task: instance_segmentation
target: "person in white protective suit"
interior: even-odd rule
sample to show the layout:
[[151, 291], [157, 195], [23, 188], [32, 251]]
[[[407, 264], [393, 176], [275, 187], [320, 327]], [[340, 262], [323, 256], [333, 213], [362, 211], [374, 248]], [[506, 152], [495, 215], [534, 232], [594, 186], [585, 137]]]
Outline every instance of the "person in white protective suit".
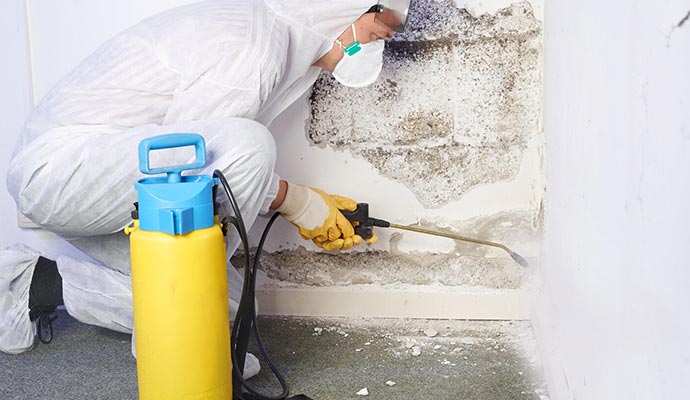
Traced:
[[[133, 183], [144, 176], [138, 171], [137, 146], [142, 139], [163, 133], [194, 132], [204, 136], [207, 147], [207, 166], [194, 174], [211, 175], [214, 169], [222, 170], [235, 194], [246, 224], [250, 226], [258, 215], [275, 209], [298, 228], [301, 235], [327, 250], [348, 249], [363, 241], [337, 209], [355, 208], [354, 201], [281, 180], [274, 172], [276, 148], [268, 126], [272, 120], [310, 89], [322, 69], [331, 71], [340, 83], [356, 87], [373, 83], [381, 69], [384, 41], [395, 33], [371, 8], [377, 0], [226, 0], [202, 2], [174, 9], [144, 20], [108, 41], [50, 90], [27, 120], [14, 151], [7, 177], [7, 186], [21, 212], [43, 228], [59, 235], [99, 263], [58, 256], [54, 263], [26, 246], [16, 245], [0, 251], [0, 351], [17, 354], [32, 348], [36, 334], [42, 332], [36, 322], [50, 323], [50, 315], [61, 303], [76, 320], [131, 334], [133, 325], [128, 237], [121, 230], [131, 222], [132, 203], [137, 200]], [[229, 267], [230, 309], [234, 314], [241, 290], [241, 275]], [[353, 42], [360, 41], [362, 50], [350, 56], [343, 51]], [[246, 373], [258, 373], [258, 362], [248, 358]], [[228, 257], [239, 247], [238, 238], [228, 244]], [[176, 152], [170, 151], [155, 161], [161, 165]]]

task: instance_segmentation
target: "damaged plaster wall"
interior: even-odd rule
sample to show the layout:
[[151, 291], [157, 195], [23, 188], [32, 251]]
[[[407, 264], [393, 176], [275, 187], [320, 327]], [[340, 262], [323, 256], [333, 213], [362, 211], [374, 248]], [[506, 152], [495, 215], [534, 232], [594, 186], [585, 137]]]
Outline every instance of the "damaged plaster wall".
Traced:
[[[541, 117], [541, 2], [512, 4], [506, 1], [455, 3], [451, 1], [420, 0], [413, 3], [407, 31], [386, 44], [382, 74], [371, 88], [354, 89], [341, 86], [326, 72], [318, 79], [312, 94], [298, 102], [272, 125], [279, 150], [277, 172], [290, 181], [301, 182], [369, 203], [372, 216], [403, 224], [418, 224], [425, 227], [504, 243], [525, 257], [539, 254], [544, 188]], [[498, 249], [412, 233], [378, 229], [379, 243], [343, 254], [324, 253], [300, 238], [289, 224], [280, 222], [262, 257], [263, 269], [274, 284], [337, 286], [354, 284], [467, 286], [493, 288], [519, 288], [524, 284], [525, 271]], [[255, 238], [262, 226], [254, 228]]]
[[533, 16], [528, 3], [517, 3], [494, 14], [475, 18], [451, 2], [414, 2], [407, 30], [387, 43], [384, 58], [385, 67], [376, 83], [368, 88], [349, 88], [339, 84], [330, 74], [323, 74], [316, 83], [311, 98], [311, 116], [308, 132], [309, 140], [314, 144], [348, 151], [369, 161], [382, 175], [405, 184], [425, 207], [434, 208], [459, 198], [471, 187], [511, 179], [517, 174], [523, 152], [528, 141], [537, 130], [540, 113], [540, 24]]

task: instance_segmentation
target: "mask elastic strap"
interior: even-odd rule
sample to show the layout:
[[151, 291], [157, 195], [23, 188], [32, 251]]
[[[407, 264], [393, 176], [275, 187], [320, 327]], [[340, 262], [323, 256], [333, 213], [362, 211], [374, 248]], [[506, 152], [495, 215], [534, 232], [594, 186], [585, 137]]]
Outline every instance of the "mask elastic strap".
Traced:
[[354, 55], [355, 54], [361, 50], [361, 45], [356, 36], [356, 30], [355, 28], [354, 23], [350, 25], [353, 33], [354, 41], [350, 45], [346, 46], [344, 46], [340, 40], [336, 39], [335, 42], [340, 46], [344, 53], [350, 56]]

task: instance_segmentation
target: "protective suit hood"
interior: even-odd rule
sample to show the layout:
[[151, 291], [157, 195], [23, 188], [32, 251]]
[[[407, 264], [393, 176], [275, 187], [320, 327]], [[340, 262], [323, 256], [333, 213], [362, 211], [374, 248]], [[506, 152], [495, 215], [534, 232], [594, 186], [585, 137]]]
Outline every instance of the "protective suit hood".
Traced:
[[271, 98], [257, 117], [260, 122], [268, 124], [296, 100], [309, 90], [318, 77], [321, 69], [311, 65], [330, 50], [336, 38], [351, 24], [372, 6], [376, 4], [376, 0], [265, 0], [266, 7], [276, 16], [276, 23], [283, 24], [287, 29], [289, 37], [288, 52], [283, 76], [280, 82], [274, 90]]

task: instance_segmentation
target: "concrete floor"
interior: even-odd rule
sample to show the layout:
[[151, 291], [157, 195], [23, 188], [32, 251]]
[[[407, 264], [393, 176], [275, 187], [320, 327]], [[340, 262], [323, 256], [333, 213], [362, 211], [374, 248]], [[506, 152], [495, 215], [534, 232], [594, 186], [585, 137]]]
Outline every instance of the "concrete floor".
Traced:
[[[548, 396], [535, 351], [530, 325], [526, 322], [485, 322], [467, 321], [359, 319], [260, 317], [260, 326], [269, 356], [286, 377], [292, 388], [291, 394], [303, 393], [315, 399], [485, 399], [490, 400], [513, 399], [546, 400]], [[0, 399], [137, 399], [137, 392], [135, 359], [130, 355], [130, 336], [79, 323], [60, 310], [58, 319], [54, 324], [56, 339], [49, 345], [39, 344], [31, 351], [16, 357], [0, 353]], [[258, 376], [250, 381], [258, 387], [275, 393], [279, 389], [266, 367]], [[368, 396], [356, 395], [362, 388], [367, 388]], [[396, 382], [390, 387], [386, 381]]]

